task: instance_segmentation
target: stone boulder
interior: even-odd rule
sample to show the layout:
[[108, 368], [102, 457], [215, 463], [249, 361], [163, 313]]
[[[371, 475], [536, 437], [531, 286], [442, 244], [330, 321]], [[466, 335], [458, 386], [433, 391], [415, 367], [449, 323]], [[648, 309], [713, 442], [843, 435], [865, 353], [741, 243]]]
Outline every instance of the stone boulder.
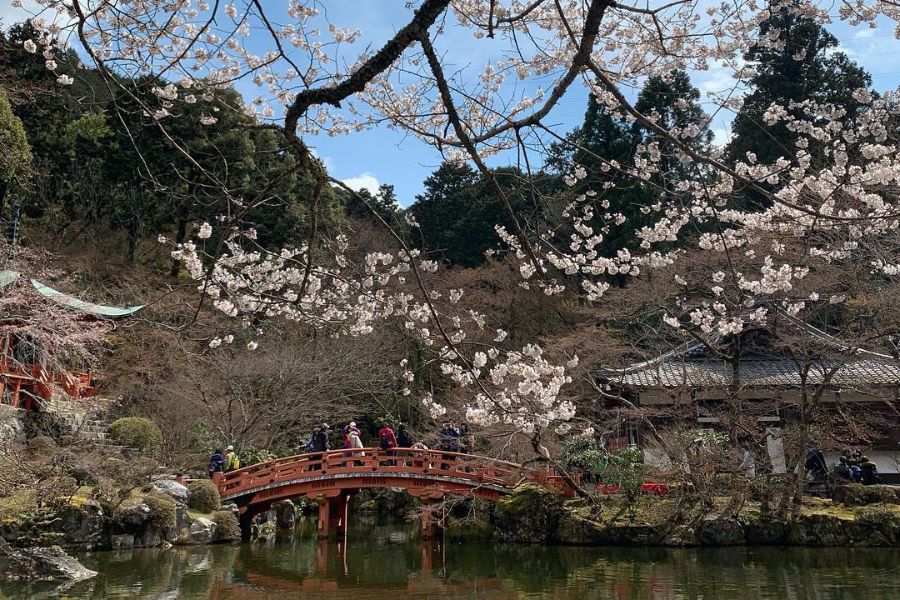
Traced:
[[191, 493], [188, 487], [176, 481], [167, 479], [161, 479], [153, 482], [152, 487], [152, 492], [160, 493], [168, 496], [177, 502], [183, 504], [187, 504]]
[[115, 524], [118, 530], [128, 532], [140, 532], [144, 530], [151, 516], [151, 509], [148, 503], [144, 502], [134, 502], [126, 505], [121, 505], [116, 509], [115, 516]]
[[73, 583], [89, 579], [97, 575], [97, 572], [88, 569], [58, 546], [31, 548], [18, 550], [8, 553], [7, 558], [15, 564], [15, 569], [7, 569], [5, 575], [6, 579], [20, 579], [54, 581]]
[[498, 501], [493, 515], [495, 530], [495, 537], [500, 541], [526, 543], [547, 543], [556, 539], [556, 534], [562, 511], [562, 498], [538, 484], [527, 483], [519, 486], [508, 496], [502, 498]]
[[700, 521], [695, 528], [694, 532], [698, 543], [702, 545], [715, 546], [740, 545], [746, 543], [744, 530], [740, 523], [734, 519], [708, 518]]
[[23, 417], [25, 411], [6, 405], [0, 404], [0, 442], [21, 443], [25, 441], [26, 435], [25, 423]]
[[283, 530], [293, 531], [296, 525], [296, 511], [294, 503], [290, 500], [284, 500], [273, 505], [275, 516], [276, 529]]
[[204, 545], [214, 542], [217, 525], [211, 520], [200, 517], [196, 517], [193, 521], [188, 530], [188, 537], [185, 543], [192, 545]]
[[836, 486], [833, 493], [833, 501], [850, 506], [862, 506], [879, 503], [896, 504], [900, 504], [900, 491], [897, 487], [885, 485], [875, 485], [865, 486], [860, 484], [853, 483], [849, 484]]
[[108, 521], [101, 505], [96, 499], [76, 496], [59, 514], [60, 520], [58, 527], [63, 533], [63, 543], [68, 546], [74, 546], [90, 550], [95, 549], [102, 546], [107, 532]]

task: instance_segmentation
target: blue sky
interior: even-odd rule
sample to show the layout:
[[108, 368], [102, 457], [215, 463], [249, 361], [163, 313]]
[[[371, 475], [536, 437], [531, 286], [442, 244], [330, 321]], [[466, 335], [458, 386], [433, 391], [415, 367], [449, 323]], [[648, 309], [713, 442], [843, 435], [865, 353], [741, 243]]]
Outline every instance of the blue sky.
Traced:
[[[324, 160], [331, 173], [354, 187], [376, 188], [379, 183], [393, 183], [402, 206], [409, 205], [423, 188], [423, 180], [439, 165], [441, 158], [435, 150], [411, 136], [384, 126], [346, 136], [330, 137], [326, 135], [308, 137], [307, 141]], [[900, 42], [893, 35], [895, 24], [887, 22], [877, 29], [855, 28], [836, 20], [828, 29], [841, 41], [841, 49], [872, 74], [874, 88], [879, 91], [897, 87], [900, 80]], [[324, 3], [328, 22], [363, 30], [362, 38], [352, 48], [379, 47], [407, 22], [411, 13], [404, 0], [328, 0]], [[471, 70], [476, 75], [487, 61], [499, 59], [503, 46], [501, 40], [475, 39], [469, 31], [455, 25], [455, 16], [447, 19], [446, 35], [438, 41], [438, 50], [445, 52], [457, 69]], [[587, 92], [580, 82], [571, 88], [545, 121], [556, 126], [558, 131], [568, 131], [580, 124], [586, 106]], [[692, 81], [702, 92], [725, 89], [733, 85], [733, 80], [721, 69], [714, 68], [708, 71], [691, 73]], [[27, 16], [22, 11], [9, 7], [9, 0], [0, 0], [0, 17], [8, 25]], [[719, 142], [727, 139], [731, 115], [721, 114], [712, 124]], [[510, 162], [514, 157], [499, 156], [490, 161], [494, 166]], [[249, 86], [241, 90], [249, 99], [258, 92]], [[525, 83], [520, 90], [530, 94], [537, 84]], [[280, 0], [264, 0], [266, 5], [285, 6]]]

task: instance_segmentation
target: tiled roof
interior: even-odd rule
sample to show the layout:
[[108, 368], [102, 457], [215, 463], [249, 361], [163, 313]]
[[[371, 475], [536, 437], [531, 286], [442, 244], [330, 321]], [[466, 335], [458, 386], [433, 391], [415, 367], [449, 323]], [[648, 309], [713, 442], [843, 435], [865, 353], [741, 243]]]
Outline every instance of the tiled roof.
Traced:
[[[722, 387], [734, 384], [731, 366], [724, 361], [711, 359], [693, 360], [680, 360], [669, 355], [666, 360], [653, 361], [618, 371], [607, 371], [602, 375], [611, 382], [632, 387], [661, 387], [665, 388], [688, 387]], [[862, 359], [849, 361], [839, 366], [831, 379], [831, 384], [837, 386], [869, 386], [900, 385], [900, 362]], [[742, 361], [738, 375], [741, 386], [800, 386], [801, 380], [796, 363], [787, 359], [752, 359]], [[819, 385], [823, 380], [823, 373], [820, 367], [810, 369], [806, 385]]]

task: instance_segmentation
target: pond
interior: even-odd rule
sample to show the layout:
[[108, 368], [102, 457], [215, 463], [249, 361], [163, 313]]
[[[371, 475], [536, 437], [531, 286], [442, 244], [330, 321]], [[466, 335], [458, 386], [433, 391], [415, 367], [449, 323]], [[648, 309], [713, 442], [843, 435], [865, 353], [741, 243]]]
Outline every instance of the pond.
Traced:
[[414, 527], [403, 524], [381, 525], [359, 521], [350, 531], [347, 543], [317, 542], [308, 531], [268, 543], [90, 553], [79, 556], [84, 565], [101, 573], [98, 577], [65, 590], [55, 590], [42, 586], [0, 586], [0, 597], [18, 598], [177, 599], [261, 600], [271, 598], [364, 599], [375, 598], [420, 599], [451, 598], [504, 599], [508, 598], [727, 599], [790, 598], [892, 600], [900, 597], [900, 550], [870, 549], [757, 548], [677, 549], [593, 547], [508, 546], [483, 543], [459, 543], [421, 542], [415, 539]]

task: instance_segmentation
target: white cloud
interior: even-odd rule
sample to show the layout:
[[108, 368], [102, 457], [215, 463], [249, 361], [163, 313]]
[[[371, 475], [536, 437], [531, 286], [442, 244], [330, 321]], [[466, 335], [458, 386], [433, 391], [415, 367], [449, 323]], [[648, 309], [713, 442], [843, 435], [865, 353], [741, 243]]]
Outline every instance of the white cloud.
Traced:
[[865, 28], [866, 29], [861, 29], [855, 32], [853, 36], [856, 39], [861, 39], [870, 38], [875, 35], [875, 29]]
[[371, 172], [364, 172], [357, 176], [342, 180], [347, 186], [356, 191], [363, 189], [367, 190], [374, 195], [377, 193], [380, 183], [376, 177]]

